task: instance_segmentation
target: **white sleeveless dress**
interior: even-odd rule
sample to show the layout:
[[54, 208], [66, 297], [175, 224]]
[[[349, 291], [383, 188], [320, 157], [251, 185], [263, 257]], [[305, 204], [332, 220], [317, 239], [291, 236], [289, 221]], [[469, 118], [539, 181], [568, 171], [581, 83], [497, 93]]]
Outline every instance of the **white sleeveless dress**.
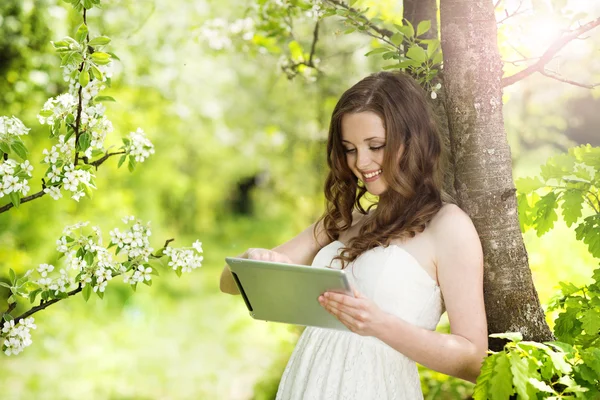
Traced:
[[[280, 382], [276, 400], [406, 400], [423, 399], [416, 363], [376, 338], [363, 336], [350, 332], [312, 327], [307, 327], [301, 336], [288, 362]], [[346, 267], [350, 280], [361, 293], [375, 302], [382, 310], [415, 325], [431, 330], [435, 329], [444, 310], [440, 288], [413, 256], [400, 246], [391, 245], [387, 247], [378, 247], [367, 251]], [[320, 250], [313, 261], [312, 267], [328, 267], [332, 259], [344, 245], [341, 241], [334, 241]], [[337, 259], [331, 267], [339, 268], [340, 264]]]

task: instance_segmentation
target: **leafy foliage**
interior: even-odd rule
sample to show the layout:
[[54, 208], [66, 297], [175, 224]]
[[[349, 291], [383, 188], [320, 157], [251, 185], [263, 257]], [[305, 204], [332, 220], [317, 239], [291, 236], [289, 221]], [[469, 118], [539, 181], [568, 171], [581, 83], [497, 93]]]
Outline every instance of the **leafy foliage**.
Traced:
[[[541, 168], [541, 177], [523, 178], [516, 181], [520, 222], [523, 232], [533, 227], [540, 236], [552, 229], [558, 218], [559, 209], [568, 227], [575, 226], [576, 238], [584, 242], [588, 247], [589, 252], [595, 257], [600, 258], [600, 148], [583, 145], [578, 147], [570, 149], [567, 154], [561, 154], [550, 158]], [[592, 211], [593, 215], [583, 216], [586, 208]]]

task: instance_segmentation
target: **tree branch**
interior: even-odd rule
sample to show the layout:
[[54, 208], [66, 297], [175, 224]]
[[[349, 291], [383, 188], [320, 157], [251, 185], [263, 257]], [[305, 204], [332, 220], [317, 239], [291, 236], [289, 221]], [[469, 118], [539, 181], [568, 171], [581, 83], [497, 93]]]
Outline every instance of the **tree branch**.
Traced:
[[573, 81], [566, 78], [562, 77], [554, 72], [546, 70], [541, 70], [540, 73], [545, 76], [556, 80], [562, 82], [570, 84], [576, 86], [588, 89], [592, 89], [598, 86], [600, 86], [600, 83], [592, 84], [584, 84]]
[[[82, 108], [83, 108], [82, 103], [83, 99], [82, 94], [83, 87], [80, 85], [78, 92], [78, 104], [76, 120], [75, 127], [75, 153], [74, 166], [78, 166], [79, 157], [79, 153], [77, 149], [77, 145], [79, 141], [80, 133], [80, 128]], [[87, 18], [86, 14], [87, 10], [84, 6], [83, 15], [83, 22], [87, 27]], [[81, 73], [85, 65], [85, 61], [83, 61], [80, 66], [79, 71]], [[87, 38], [89, 42], [89, 31], [88, 33]]]
[[[19, 323], [23, 319], [28, 317], [37, 312], [42, 310], [55, 303], [61, 300], [61, 298], [57, 298], [45, 302], [41, 301], [39, 305], [30, 309], [26, 312], [16, 318], [15, 319], [15, 324]], [[80, 283], [77, 289], [72, 290], [72, 291], [67, 293], [68, 297], [72, 296], [82, 291], [82, 287]]]
[[358, 10], [348, 6], [348, 5], [340, 1], [334, 0], [326, 0], [326, 2], [330, 3], [336, 6], [350, 11], [360, 16], [360, 18], [364, 24], [378, 33], [384, 37], [392, 38], [393, 32], [384, 28], [381, 28], [370, 22], [370, 20], [362, 15]]
[[564, 47], [570, 42], [582, 34], [600, 25], [600, 17], [582, 26], [567, 33], [552, 44], [544, 53], [536, 63], [513, 75], [502, 79], [502, 87], [507, 87], [519, 81], [536, 72], [542, 72], [546, 64]]
[[528, 11], [529, 10], [520, 10], [523, 4], [523, 0], [521, 0], [516, 10], [511, 14], [509, 14], [508, 10], [505, 10], [505, 17], [499, 21], [497, 21], [498, 26], [499, 25], [503, 23], [510, 18]]
[[88, 164], [93, 166], [97, 168], [110, 157], [115, 155], [126, 154], [126, 152], [124, 149], [123, 151], [111, 153], [106, 152], [104, 156], [103, 157]]
[[[34, 200], [41, 197], [45, 195], [45, 193], [43, 189], [42, 190], [32, 195], [22, 198], [20, 201], [21, 204], [24, 203]], [[1, 213], [5, 212], [14, 207], [13, 203], [8, 203], [0, 208], [0, 213]]]
[[319, 29], [319, 21], [315, 22], [315, 26], [313, 34], [313, 39], [308, 63], [311, 65], [313, 64], [313, 57], [315, 53], [317, 41], [318, 41]]

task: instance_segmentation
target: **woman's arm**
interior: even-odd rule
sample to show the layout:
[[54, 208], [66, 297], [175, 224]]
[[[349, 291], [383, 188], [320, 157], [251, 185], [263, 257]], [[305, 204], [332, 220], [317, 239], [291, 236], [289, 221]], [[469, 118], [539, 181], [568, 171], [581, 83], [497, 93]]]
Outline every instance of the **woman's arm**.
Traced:
[[360, 334], [374, 336], [413, 360], [431, 369], [470, 381], [475, 382], [480, 372], [481, 365], [487, 351], [487, 327], [483, 296], [483, 256], [480, 241], [470, 218], [456, 206], [446, 206], [431, 224], [430, 229], [436, 241], [436, 257], [439, 281], [450, 323], [451, 333], [447, 334], [431, 331], [413, 325], [395, 316], [385, 313], [371, 301], [358, 293], [358, 298], [330, 293], [326, 294], [327, 301], [322, 302], [327, 309], [335, 315], [353, 331]]
[[[297, 264], [304, 265], [310, 265], [317, 252], [326, 244], [330, 241], [320, 225], [315, 240], [314, 229], [315, 224], [313, 224], [290, 240], [270, 250], [264, 249], [249, 249], [238, 257]], [[239, 294], [239, 290], [235, 284], [228, 265], [225, 265], [220, 277], [220, 290], [225, 293], [232, 294]]]

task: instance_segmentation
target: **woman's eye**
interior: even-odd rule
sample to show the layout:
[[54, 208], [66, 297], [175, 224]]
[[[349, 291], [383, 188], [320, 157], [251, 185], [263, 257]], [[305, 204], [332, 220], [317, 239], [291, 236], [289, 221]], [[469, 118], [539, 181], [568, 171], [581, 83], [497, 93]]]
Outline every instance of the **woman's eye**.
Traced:
[[347, 153], [351, 153], [355, 152], [355, 149], [348, 149], [344, 148], [344, 152]]
[[382, 149], [386, 146], [384, 145], [380, 145], [382, 146], [374, 147], [370, 147], [370, 150], [374, 151]]

